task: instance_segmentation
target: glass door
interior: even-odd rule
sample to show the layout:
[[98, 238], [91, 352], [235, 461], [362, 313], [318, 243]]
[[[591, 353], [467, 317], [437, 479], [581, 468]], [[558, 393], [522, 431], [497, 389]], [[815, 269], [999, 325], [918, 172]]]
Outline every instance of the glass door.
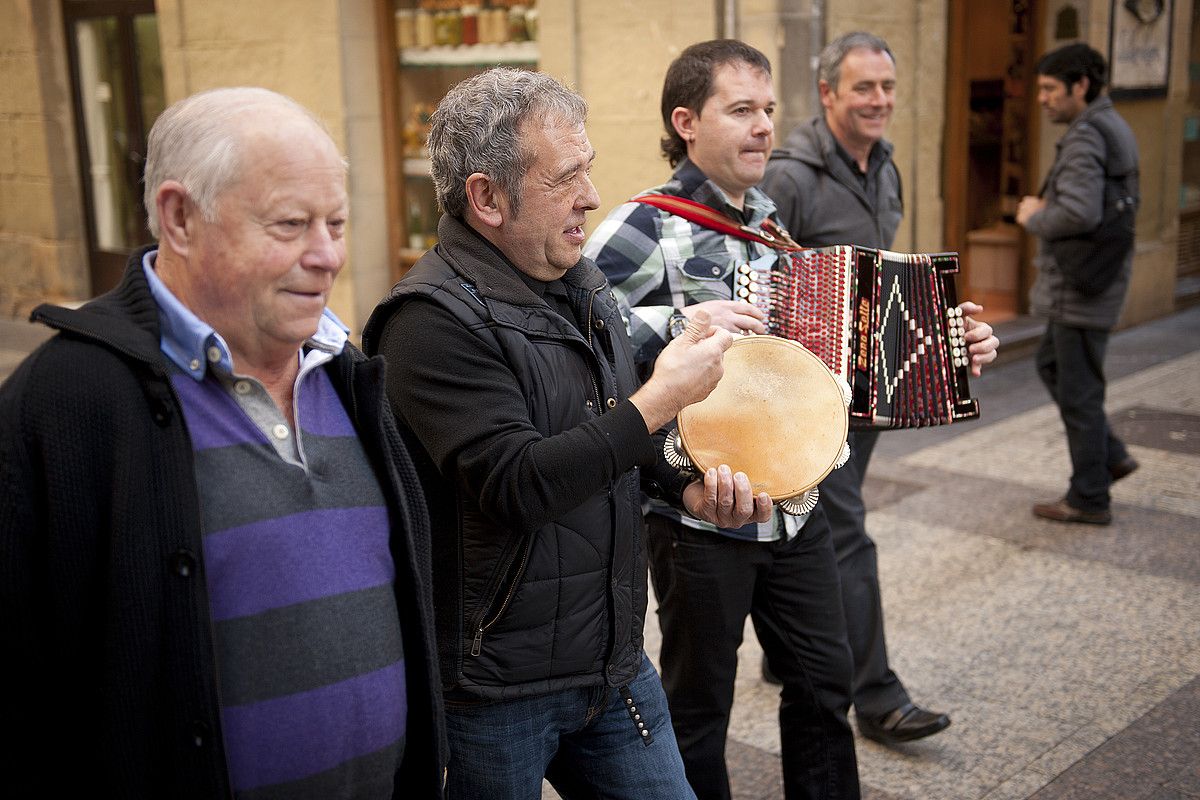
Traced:
[[153, 0], [62, 0], [69, 56], [84, 205], [87, 223], [89, 263], [93, 295], [107, 291], [118, 283], [130, 252], [150, 240], [142, 196], [146, 134], [165, 104], [158, 34]]

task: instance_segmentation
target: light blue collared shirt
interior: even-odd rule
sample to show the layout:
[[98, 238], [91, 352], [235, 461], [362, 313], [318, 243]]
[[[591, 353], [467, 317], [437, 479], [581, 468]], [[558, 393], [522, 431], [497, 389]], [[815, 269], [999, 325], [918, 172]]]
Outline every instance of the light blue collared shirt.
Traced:
[[[161, 332], [160, 347], [165, 355], [196, 381], [202, 380], [209, 363], [225, 374], [233, 374], [234, 369], [231, 352], [223, 337], [178, 300], [155, 273], [153, 265], [158, 250], [151, 250], [143, 257], [143, 266], [151, 293], [158, 307]], [[305, 345], [326, 355], [321, 363], [341, 353], [348, 339], [349, 329], [326, 307], [319, 321], [317, 330]], [[306, 362], [304, 372], [312, 368]]]
[[[152, 249], [143, 257], [143, 266], [150, 290], [158, 308], [161, 333], [160, 346], [163, 353], [187, 375], [197, 382], [203, 381], [209, 370], [272, 444], [279, 457], [299, 466], [305, 466], [304, 452], [298, 425], [294, 430], [260, 381], [252, 377], [235, 373], [231, 350], [221, 335], [197, 316], [178, 299], [155, 273], [154, 264], [157, 251]], [[293, 407], [298, 415], [300, 392], [307, 376], [342, 352], [348, 339], [349, 330], [327, 307], [319, 320], [317, 330], [297, 352], [300, 367], [293, 389]]]

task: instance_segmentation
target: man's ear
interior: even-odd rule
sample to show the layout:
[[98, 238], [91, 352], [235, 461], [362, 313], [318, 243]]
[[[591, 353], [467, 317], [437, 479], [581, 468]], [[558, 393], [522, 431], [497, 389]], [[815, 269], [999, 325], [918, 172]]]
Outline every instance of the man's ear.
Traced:
[[819, 98], [823, 107], [828, 108], [832, 105], [834, 95], [834, 91], [828, 82], [824, 80], [818, 80], [818, 86]]
[[199, 212], [190, 200], [183, 185], [176, 181], [168, 180], [159, 186], [155, 199], [159, 222], [159, 242], [181, 256], [186, 256], [190, 240], [190, 234], [194, 232], [191, 226], [191, 215]]
[[1072, 94], [1076, 94], [1075, 90], [1077, 86], [1079, 90], [1076, 96], [1082, 101], [1086, 102], [1085, 98], [1090, 87], [1090, 79], [1086, 76], [1082, 76], [1071, 86]]
[[671, 122], [674, 129], [679, 136], [689, 145], [694, 142], [696, 134], [695, 129], [699, 114], [686, 107], [675, 107], [671, 114]]
[[476, 218], [483, 224], [493, 228], [499, 228], [504, 220], [504, 211], [502, 207], [502, 199], [496, 188], [487, 175], [478, 172], [470, 175], [466, 180], [465, 187], [468, 206]]

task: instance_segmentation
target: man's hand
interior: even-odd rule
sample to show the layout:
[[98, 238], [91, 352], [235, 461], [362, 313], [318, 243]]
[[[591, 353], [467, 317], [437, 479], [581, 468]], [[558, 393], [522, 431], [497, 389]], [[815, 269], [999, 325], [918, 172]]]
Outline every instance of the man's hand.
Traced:
[[968, 344], [968, 350], [971, 362], [971, 374], [976, 377], [980, 377], [983, 366], [995, 360], [1000, 341], [989, 324], [978, 321], [967, 315], [982, 313], [983, 307], [971, 301], [964, 301], [957, 306], [964, 314], [965, 338]]
[[1046, 202], [1044, 198], [1032, 196], [1024, 196], [1018, 204], [1015, 221], [1020, 225], [1024, 227], [1029, 219], [1035, 214], [1039, 212], [1046, 206]]
[[732, 473], [728, 465], [722, 465], [718, 468], [709, 468], [702, 481], [694, 481], [685, 488], [683, 494], [683, 505], [690, 515], [724, 528], [737, 528], [749, 522], [768, 522], [773, 514], [773, 505], [769, 496], [764, 492], [754, 495], [748, 478], [743, 472]]
[[751, 332], [758, 334], [766, 334], [766, 314], [756, 306], [744, 301], [724, 300], [710, 300], [684, 307], [680, 311], [691, 320], [695, 319], [698, 312], [707, 312], [712, 325], [736, 334]]
[[734, 340], [730, 333], [711, 324], [708, 312], [700, 309], [691, 319], [684, 333], [673, 340], [658, 354], [651, 377], [630, 399], [639, 410], [650, 432], [654, 432], [675, 417], [681, 409], [708, 396], [715, 387], [723, 374], [723, 356]]

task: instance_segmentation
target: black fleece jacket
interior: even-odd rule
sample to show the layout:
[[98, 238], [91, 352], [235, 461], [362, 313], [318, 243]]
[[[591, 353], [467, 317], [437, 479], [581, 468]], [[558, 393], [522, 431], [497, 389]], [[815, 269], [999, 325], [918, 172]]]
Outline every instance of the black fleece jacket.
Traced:
[[456, 697], [508, 698], [588, 685], [620, 685], [634, 678], [640, 663], [647, 586], [640, 500], [641, 467], [656, 492], [677, 499], [687, 478], [666, 466], [636, 407], [627, 398], [638, 388], [625, 328], [605, 277], [584, 258], [561, 279], [573, 321], [556, 312], [497, 250], [456, 218], [442, 217], [437, 248], [426, 254], [374, 313], [362, 336], [366, 352], [383, 354], [389, 361], [388, 393], [396, 413], [418, 442], [413, 448], [432, 509], [435, 600], [443, 684]]
[[[12, 736], [3, 753], [2, 781], [8, 796], [224, 798], [231, 796], [220, 725], [209, 603], [204, 579], [199, 506], [190, 441], [159, 345], [159, 317], [142, 268], [143, 249], [132, 256], [120, 286], [77, 311], [41, 305], [32, 316], [60, 333], [33, 353], [0, 389], [0, 641], [4, 642], [5, 721]], [[446, 753], [429, 600], [428, 520], [417, 479], [383, 400], [383, 364], [349, 347], [326, 367], [356, 427], [384, 491], [391, 520], [397, 603], [403, 629], [409, 710], [404, 763], [396, 781], [395, 797], [440, 797]], [[48, 753], [56, 767], [45, 768]]]

